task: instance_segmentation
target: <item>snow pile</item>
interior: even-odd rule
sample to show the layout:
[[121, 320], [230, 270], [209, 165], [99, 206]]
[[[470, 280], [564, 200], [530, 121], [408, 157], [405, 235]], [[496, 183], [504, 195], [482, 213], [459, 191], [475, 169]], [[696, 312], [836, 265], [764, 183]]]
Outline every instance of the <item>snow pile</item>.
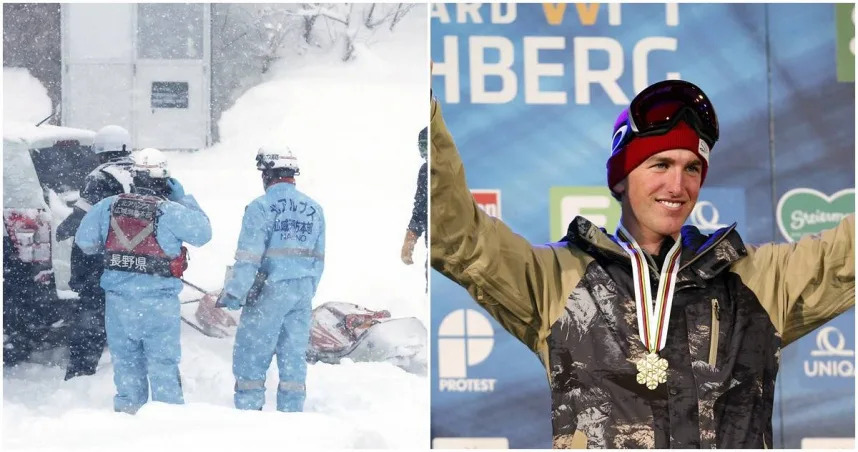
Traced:
[[[428, 76], [427, 72], [426, 9], [416, 8], [399, 25], [395, 34], [375, 36], [376, 42], [358, 49], [358, 58], [347, 65], [329, 57], [308, 55], [296, 68], [284, 62], [270, 71], [270, 80], [246, 92], [220, 120], [222, 142], [195, 153], [172, 153], [168, 155], [174, 176], [195, 196], [213, 223], [213, 239], [207, 246], [192, 250], [186, 279], [211, 290], [222, 288], [225, 266], [232, 264], [244, 206], [263, 193], [259, 172], [255, 170], [254, 159], [257, 149], [268, 140], [286, 140], [302, 162], [297, 186], [323, 205], [327, 226], [326, 268], [313, 306], [332, 300], [356, 303], [375, 310], [386, 309], [395, 317], [415, 316], [428, 326], [428, 301], [424, 292], [423, 260], [427, 254], [421, 238], [411, 267], [403, 265], [398, 257], [410, 214], [420, 160], [416, 147], [417, 133], [427, 122]], [[183, 324], [181, 370], [186, 404], [179, 407], [150, 402], [135, 416], [112, 412], [113, 369], [107, 352], [102, 358], [97, 375], [63, 381], [65, 360], [62, 349], [41, 353], [33, 362], [4, 370], [3, 449], [8, 450], [205, 450], [302, 450], [308, 448], [427, 448], [429, 441], [429, 400], [427, 376], [411, 374], [387, 363], [314, 364], [308, 369], [306, 413], [280, 413], [275, 411], [276, 364], [269, 369], [267, 399], [263, 413], [233, 410], [232, 339], [209, 339]], [[200, 297], [188, 288], [180, 296], [185, 300]], [[17, 92], [7, 74], [4, 91]], [[192, 316], [195, 304], [183, 306], [185, 316]], [[24, 99], [35, 106], [41, 100]]]
[[52, 113], [52, 105], [46, 89], [39, 80], [32, 76], [27, 68], [9, 67], [3, 67], [3, 117], [5, 122], [10, 120], [37, 123]]
[[[232, 402], [231, 358], [233, 339], [208, 339], [183, 325], [181, 370], [186, 405], [178, 406], [149, 402], [135, 416], [112, 412], [113, 370], [108, 354], [103, 355], [97, 375], [63, 381], [64, 367], [27, 363], [4, 371], [3, 450], [61, 450], [65, 451], [122, 450], [151, 452], [153, 448], [166, 447], [170, 450], [269, 450], [273, 447], [298, 450], [302, 448], [421, 448], [428, 444], [429, 404], [426, 377], [410, 374], [390, 364], [345, 362], [339, 365], [317, 364], [308, 367], [306, 413], [283, 413], [272, 411], [277, 397], [273, 388], [278, 380], [275, 365], [268, 371], [266, 407], [262, 413], [234, 410]], [[38, 358], [45, 362], [63, 358], [45, 353]]]
[[371, 48], [362, 48], [358, 60], [346, 65], [329, 55], [319, 55], [315, 65], [303, 61], [299, 67], [290, 67], [285, 60], [271, 70], [272, 79], [249, 90], [220, 118], [221, 143], [194, 154], [172, 154], [168, 157], [175, 176], [198, 201], [213, 222], [213, 242], [191, 253], [192, 261], [186, 278], [208, 289], [222, 288], [225, 267], [232, 264], [244, 206], [263, 192], [260, 174], [255, 168], [256, 149], [274, 139], [289, 144], [302, 165], [296, 186], [322, 204], [326, 219], [326, 266], [314, 305], [329, 301], [342, 301], [359, 304], [375, 310], [388, 309], [394, 317], [416, 316], [428, 324], [428, 306], [424, 301], [423, 261], [426, 251], [422, 240], [417, 244], [413, 266], [404, 266], [398, 256], [410, 215], [418, 170], [422, 162], [417, 151], [417, 133], [427, 125], [428, 75], [421, 69], [426, 67], [425, 16], [415, 9], [400, 25], [401, 32], [389, 37], [408, 40], [410, 47], [398, 42], [378, 42]]

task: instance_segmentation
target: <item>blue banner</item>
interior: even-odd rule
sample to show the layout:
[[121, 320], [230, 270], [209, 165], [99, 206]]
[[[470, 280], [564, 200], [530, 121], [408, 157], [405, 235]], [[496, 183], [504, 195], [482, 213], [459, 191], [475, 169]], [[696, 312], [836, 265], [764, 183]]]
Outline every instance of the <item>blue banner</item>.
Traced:
[[[709, 95], [718, 111], [721, 133], [699, 201], [688, 222], [707, 232], [735, 222], [746, 243], [787, 242], [830, 225], [833, 220], [854, 210], [855, 147], [854, 82], [838, 82], [836, 7], [826, 4], [432, 4], [431, 28], [432, 86], [444, 109], [445, 119], [462, 155], [469, 187], [491, 192], [492, 197], [479, 203], [532, 243], [558, 241], [573, 216], [581, 214], [612, 231], [619, 218], [619, 206], [606, 189], [606, 168], [614, 119], [635, 94], [651, 83], [672, 77], [693, 81]], [[551, 448], [550, 401], [545, 371], [535, 355], [502, 329], [464, 290], [436, 272], [432, 279], [432, 410], [432, 434], [434, 447], [484, 447]], [[854, 309], [783, 350], [774, 417], [775, 446], [793, 448], [824, 444], [814, 438], [854, 438]]]

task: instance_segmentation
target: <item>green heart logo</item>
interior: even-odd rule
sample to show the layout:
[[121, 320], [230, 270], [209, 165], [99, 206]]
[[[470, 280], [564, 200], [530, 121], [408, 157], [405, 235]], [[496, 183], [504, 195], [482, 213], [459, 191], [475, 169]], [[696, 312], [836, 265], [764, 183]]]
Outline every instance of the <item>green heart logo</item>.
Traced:
[[777, 206], [777, 220], [780, 231], [786, 240], [790, 242], [796, 241], [806, 234], [814, 234], [835, 227], [841, 219], [855, 211], [855, 195], [854, 188], [845, 189], [837, 192], [830, 196], [816, 190], [807, 188], [798, 188], [788, 191], [780, 199]]

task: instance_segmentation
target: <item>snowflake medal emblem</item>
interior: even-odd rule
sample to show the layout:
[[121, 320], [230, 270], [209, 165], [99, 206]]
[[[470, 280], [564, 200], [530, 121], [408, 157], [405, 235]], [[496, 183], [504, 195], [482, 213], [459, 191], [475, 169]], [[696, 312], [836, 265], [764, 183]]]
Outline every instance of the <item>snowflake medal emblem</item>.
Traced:
[[668, 361], [660, 357], [655, 352], [651, 352], [644, 357], [640, 359], [636, 364], [638, 372], [636, 381], [640, 384], [645, 385], [648, 389], [653, 390], [661, 383], [666, 383], [667, 377]]

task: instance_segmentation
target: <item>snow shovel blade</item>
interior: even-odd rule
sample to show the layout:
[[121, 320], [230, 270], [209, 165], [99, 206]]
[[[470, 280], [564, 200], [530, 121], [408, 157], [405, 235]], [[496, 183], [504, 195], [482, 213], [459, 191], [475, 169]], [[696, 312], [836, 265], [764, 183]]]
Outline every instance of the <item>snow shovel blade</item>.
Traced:
[[215, 306], [217, 296], [213, 294], [206, 294], [199, 302], [195, 313], [195, 317], [200, 326], [207, 331], [222, 337], [233, 336], [237, 323], [233, 317], [223, 309]]

